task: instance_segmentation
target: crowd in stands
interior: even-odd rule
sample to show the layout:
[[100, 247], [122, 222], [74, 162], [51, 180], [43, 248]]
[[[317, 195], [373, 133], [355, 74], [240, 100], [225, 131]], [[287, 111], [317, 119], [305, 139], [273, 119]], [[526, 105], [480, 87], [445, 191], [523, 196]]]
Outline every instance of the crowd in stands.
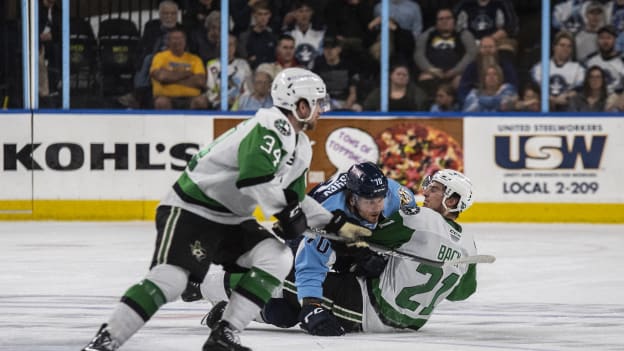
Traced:
[[[510, 0], [468, 0], [446, 1], [390, 0], [390, 34], [389, 111], [467, 112], [540, 111], [541, 62], [538, 57], [526, 53], [539, 44], [541, 34], [522, 35], [523, 23], [517, 12], [517, 2]], [[240, 111], [254, 110], [271, 105], [270, 83], [277, 73], [288, 67], [305, 67], [319, 74], [327, 84], [333, 110], [356, 111], [380, 110], [379, 60], [381, 52], [380, 36], [381, 10], [379, 0], [342, 0], [328, 1], [232, 0], [230, 4], [228, 48], [228, 109]], [[120, 107], [168, 109], [221, 109], [220, 21], [219, 1], [213, 0], [160, 1], [158, 18], [145, 23], [138, 46], [135, 71], [131, 89], [117, 98]], [[549, 96], [550, 111], [597, 112], [624, 111], [624, 0], [553, 0]], [[60, 31], [60, 9], [56, 0], [41, 0], [40, 43], [48, 72], [45, 92], [59, 90], [60, 48], [57, 44]]]

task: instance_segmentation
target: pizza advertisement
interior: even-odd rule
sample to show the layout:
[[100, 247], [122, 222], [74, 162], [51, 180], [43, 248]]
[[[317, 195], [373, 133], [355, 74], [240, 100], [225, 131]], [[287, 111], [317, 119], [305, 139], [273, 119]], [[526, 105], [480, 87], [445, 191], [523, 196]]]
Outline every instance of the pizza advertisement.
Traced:
[[[313, 144], [313, 158], [309, 174], [309, 187], [327, 179], [336, 173], [344, 171], [354, 163], [369, 161], [377, 163], [386, 175], [406, 186], [418, 195], [423, 177], [441, 168], [451, 168], [464, 172], [463, 131], [463, 120], [459, 118], [398, 118], [376, 117], [340, 118], [322, 117], [317, 125], [316, 129], [306, 132]], [[220, 119], [215, 119], [215, 138], [241, 121], [240, 119]]]

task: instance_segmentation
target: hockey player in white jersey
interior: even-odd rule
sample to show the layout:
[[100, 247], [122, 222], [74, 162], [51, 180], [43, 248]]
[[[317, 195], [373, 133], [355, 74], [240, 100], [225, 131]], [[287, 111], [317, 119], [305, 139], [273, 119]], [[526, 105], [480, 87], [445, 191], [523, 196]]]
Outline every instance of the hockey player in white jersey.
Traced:
[[[445, 299], [452, 301], [464, 300], [476, 292], [476, 264], [462, 264], [440, 267], [424, 264], [391, 255], [382, 273], [377, 277], [366, 277], [348, 272], [328, 272], [323, 284], [323, 295], [318, 307], [310, 310], [303, 318], [306, 330], [315, 329], [314, 325], [316, 314], [332, 313], [328, 318], [333, 318], [345, 332], [388, 332], [400, 329], [410, 329], [417, 330], [425, 324], [436, 306]], [[368, 243], [379, 245], [433, 261], [441, 262], [476, 254], [476, 246], [472, 234], [464, 232], [456, 220], [459, 214], [468, 209], [473, 202], [471, 181], [461, 173], [453, 170], [441, 170], [423, 181], [424, 207], [407, 207], [380, 221], [372, 236], [364, 239]], [[293, 320], [301, 310], [301, 299], [297, 297], [297, 287], [286, 280], [282, 294], [288, 302], [289, 308], [285, 308], [283, 304], [275, 305], [270, 302], [263, 309], [263, 317], [270, 314], [281, 316], [284, 321]], [[206, 318], [207, 325], [211, 325], [225, 303], [215, 305]], [[272, 323], [280, 327], [292, 327], [293, 323]], [[228, 284], [235, 285], [235, 279], [230, 279]], [[341, 335], [325, 333], [316, 335]], [[270, 322], [272, 318], [263, 318]]]
[[83, 351], [114, 351], [137, 331], [166, 303], [176, 300], [184, 290], [189, 279], [202, 280], [212, 263], [220, 264], [227, 270], [245, 271], [230, 297], [230, 302], [203, 346], [203, 351], [224, 350], [246, 351], [250, 349], [241, 345], [236, 334], [247, 326], [289, 273], [293, 257], [290, 249], [256, 221], [252, 214], [258, 204], [267, 216], [274, 215], [278, 220], [280, 234], [285, 239], [293, 238], [305, 231], [308, 226], [321, 227], [344, 237], [353, 239], [371, 234], [370, 230], [347, 222], [340, 216], [334, 216], [311, 198], [305, 195], [306, 173], [312, 159], [312, 149], [305, 131], [314, 128], [320, 115], [329, 105], [325, 84], [316, 74], [304, 69], [284, 69], [272, 82], [273, 108], [260, 109], [255, 116], [228, 131], [194, 156], [183, 173], [158, 206], [156, 217], [157, 239], [150, 270], [142, 281], [127, 290], [111, 316]]

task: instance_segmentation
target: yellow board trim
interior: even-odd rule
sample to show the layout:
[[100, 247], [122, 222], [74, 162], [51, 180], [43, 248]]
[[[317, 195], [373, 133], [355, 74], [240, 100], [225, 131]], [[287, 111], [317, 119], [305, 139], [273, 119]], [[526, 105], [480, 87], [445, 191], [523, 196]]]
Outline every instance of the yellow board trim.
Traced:
[[[74, 220], [99, 221], [154, 220], [158, 200], [36, 200], [32, 201], [24, 200], [0, 201], [0, 220]], [[470, 210], [460, 216], [459, 222], [515, 222], [568, 223], [624, 223], [624, 204], [586, 204], [532, 203], [480, 203], [472, 206]], [[253, 214], [260, 221], [266, 221], [259, 208]]]

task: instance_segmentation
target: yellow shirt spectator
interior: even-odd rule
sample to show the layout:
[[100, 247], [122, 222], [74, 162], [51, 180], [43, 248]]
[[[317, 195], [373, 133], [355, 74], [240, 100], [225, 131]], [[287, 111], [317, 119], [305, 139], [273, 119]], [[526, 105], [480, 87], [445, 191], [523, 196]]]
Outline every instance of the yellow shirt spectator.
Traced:
[[[159, 53], [154, 56], [150, 69], [150, 73], [159, 69], [164, 69], [172, 71], [189, 71], [195, 74], [201, 74], [205, 75], [205, 68], [200, 58], [193, 54], [186, 52], [181, 56], [175, 56], [170, 50], [166, 50]], [[194, 97], [201, 94], [200, 89], [174, 83], [170, 84], [163, 84], [153, 79], [152, 78], [153, 96], [181, 97]]]

